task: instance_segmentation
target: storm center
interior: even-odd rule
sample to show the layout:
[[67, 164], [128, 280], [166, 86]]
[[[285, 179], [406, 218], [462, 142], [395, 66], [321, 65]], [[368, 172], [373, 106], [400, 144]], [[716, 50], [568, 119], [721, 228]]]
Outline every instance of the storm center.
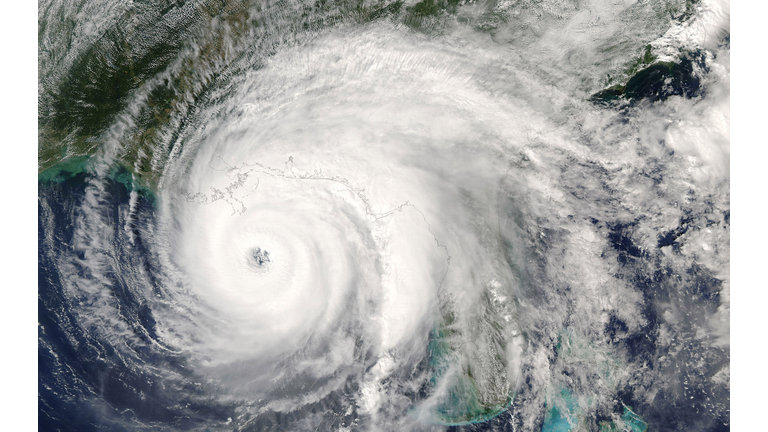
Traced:
[[249, 260], [252, 265], [259, 269], [264, 269], [271, 262], [270, 255], [269, 251], [257, 247], [252, 250], [250, 254]]

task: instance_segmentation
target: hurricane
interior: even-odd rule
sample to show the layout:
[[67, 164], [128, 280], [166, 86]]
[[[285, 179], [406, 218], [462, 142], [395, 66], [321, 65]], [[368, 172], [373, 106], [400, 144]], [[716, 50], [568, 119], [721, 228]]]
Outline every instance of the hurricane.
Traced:
[[730, 3], [726, 0], [405, 0], [204, 0], [188, 1], [40, 0], [38, 8], [38, 430], [349, 431], [730, 431]]

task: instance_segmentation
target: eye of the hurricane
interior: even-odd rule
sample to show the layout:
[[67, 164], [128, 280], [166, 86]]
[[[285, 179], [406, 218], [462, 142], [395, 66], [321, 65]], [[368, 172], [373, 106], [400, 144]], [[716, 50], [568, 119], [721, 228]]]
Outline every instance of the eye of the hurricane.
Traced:
[[252, 249], [250, 253], [249, 262], [257, 271], [267, 271], [272, 260], [268, 251], [259, 247], [255, 247], [257, 248]]

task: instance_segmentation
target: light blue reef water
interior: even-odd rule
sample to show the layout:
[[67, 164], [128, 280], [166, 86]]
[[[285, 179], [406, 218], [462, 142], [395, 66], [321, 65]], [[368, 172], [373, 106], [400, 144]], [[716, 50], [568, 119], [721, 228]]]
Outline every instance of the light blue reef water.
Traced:
[[38, 421], [40, 430], [413, 431], [724, 431], [730, 429], [730, 4], [726, 1], [549, 1], [303, 1], [207, 0], [181, 1], [46, 0], [38, 3], [39, 147], [38, 200]]

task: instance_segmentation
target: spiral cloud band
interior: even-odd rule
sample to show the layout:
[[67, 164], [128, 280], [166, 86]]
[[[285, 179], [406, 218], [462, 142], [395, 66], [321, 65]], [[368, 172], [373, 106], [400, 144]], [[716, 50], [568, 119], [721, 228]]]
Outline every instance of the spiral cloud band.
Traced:
[[[104, 422], [130, 429], [165, 427], [210, 430], [441, 430], [449, 426], [473, 430], [645, 430], [653, 424], [683, 430], [695, 423], [710, 431], [729, 422], [729, 50], [727, 4], [704, 2], [697, 13], [670, 25], [663, 5], [585, 5], [497, 3], [490, 12], [469, 1], [456, 11], [412, 23], [420, 9], [408, 4], [406, 25], [379, 18], [290, 33], [291, 6], [260, 4], [249, 10], [250, 36], [210, 38], [238, 33], [240, 21], [215, 18], [189, 26], [189, 40], [164, 70], [146, 79], [100, 139], [106, 143], [84, 171], [75, 211], [57, 207], [67, 181], [41, 188], [41, 239], [67, 305], [47, 326], [70, 320], [84, 331], [72, 337], [115, 361], [104, 374], [145, 396], [84, 395]], [[595, 86], [628, 45], [661, 57], [632, 73], [668, 73], [658, 89], [635, 78], [597, 94]], [[138, 147], [134, 170], [148, 166], [156, 183], [152, 194], [142, 192], [137, 174], [116, 174], [112, 168], [133, 135], [155, 139], [152, 154]], [[141, 128], [163, 85], [184, 96], [170, 104], [162, 127]], [[54, 246], [56, 237], [70, 236], [74, 254]], [[56, 353], [56, 343], [41, 335], [40, 349]], [[52, 359], [53, 383], [67, 371]], [[646, 25], [635, 28], [614, 24], [642, 18]], [[205, 63], [212, 45], [224, 54]], [[184, 19], [196, 23], [203, 12], [187, 13]], [[147, 399], [161, 407], [144, 413]], [[683, 400], [676, 414], [667, 408]]]
[[[362, 314], [367, 318], [361, 331], [372, 338], [374, 354], [384, 360], [440, 320], [440, 307], [471, 327], [479, 297], [490, 292], [504, 327], [509, 348], [496, 354], [513, 366], [521, 353], [515, 344], [514, 277], [498, 255], [498, 225], [483, 221], [497, 211], [496, 191], [505, 166], [487, 167], [487, 160], [512, 146], [541, 119], [529, 115], [521, 123], [519, 109], [496, 119], [485, 119], [506, 111], [449, 67], [459, 61], [456, 55], [413, 54], [388, 48], [393, 36], [381, 28], [342, 55], [348, 59], [313, 79], [314, 65], [328, 65], [336, 41], [279, 59], [260, 77], [259, 92], [244, 92], [228, 115], [238, 119], [204, 134], [182, 183], [193, 187], [170, 213], [182, 228], [175, 252], [189, 277], [191, 289], [232, 323], [233, 338], [212, 342], [218, 356], [233, 350], [219, 344], [236, 344], [234, 359], [290, 350], [335, 329], [341, 315]], [[307, 87], [289, 91], [268, 82], [290, 76]], [[412, 68], [425, 62], [426, 55], [430, 60], [428, 77], [415, 77]], [[282, 107], [278, 112], [258, 110], [260, 99], [275, 97], [268, 105]], [[503, 376], [515, 376], [517, 370], [503, 371], [501, 388], [513, 387]], [[253, 253], [268, 252], [269, 262], [255, 263]], [[479, 129], [484, 129], [484, 139], [496, 145], [476, 141]], [[392, 87], [373, 86], [386, 79], [392, 82]], [[459, 95], [446, 98], [449, 86]]]

